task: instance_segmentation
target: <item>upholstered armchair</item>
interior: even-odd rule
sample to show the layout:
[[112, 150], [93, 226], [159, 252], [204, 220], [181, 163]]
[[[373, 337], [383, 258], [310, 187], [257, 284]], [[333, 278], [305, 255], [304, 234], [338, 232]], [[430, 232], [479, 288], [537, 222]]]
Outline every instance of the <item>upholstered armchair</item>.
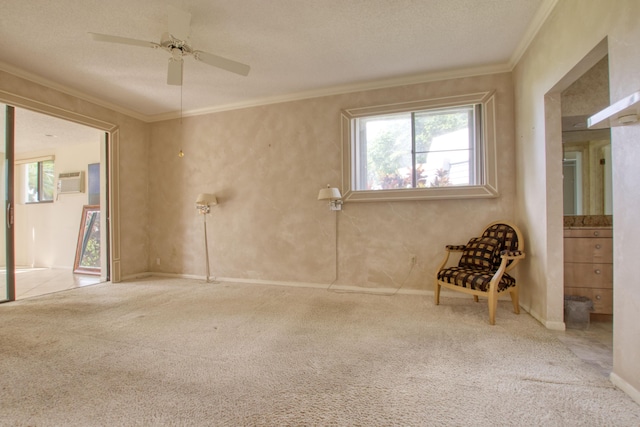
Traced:
[[[465, 245], [447, 245], [444, 258], [437, 270], [435, 277], [434, 302], [439, 305], [441, 287], [473, 295], [477, 303], [480, 296], [488, 298], [489, 323], [494, 326], [498, 296], [506, 292], [510, 294], [515, 314], [519, 314], [518, 286], [515, 279], [508, 274], [524, 256], [524, 241], [521, 233], [516, 226], [506, 221], [498, 221], [488, 225], [480, 237], [474, 237]], [[461, 256], [457, 266], [446, 267], [451, 252], [461, 252]]]

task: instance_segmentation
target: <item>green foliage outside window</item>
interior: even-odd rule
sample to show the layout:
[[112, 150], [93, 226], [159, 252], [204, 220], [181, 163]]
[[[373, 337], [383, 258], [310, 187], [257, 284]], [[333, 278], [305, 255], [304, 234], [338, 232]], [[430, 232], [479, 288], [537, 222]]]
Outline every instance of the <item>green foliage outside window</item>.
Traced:
[[[359, 119], [361, 137], [366, 153], [366, 190], [436, 187], [451, 185], [448, 169], [439, 168], [428, 177], [425, 167], [434, 138], [452, 133], [470, 127], [470, 112], [473, 113], [473, 105], [447, 110], [436, 110], [397, 114]], [[415, 153], [412, 152], [412, 134], [415, 138]]]
[[53, 201], [55, 184], [54, 161], [50, 160], [37, 162], [26, 164], [27, 170], [27, 202], [30, 203]]
[[87, 221], [87, 229], [84, 241], [84, 245], [80, 263], [81, 266], [87, 268], [100, 268], [100, 217], [99, 212], [89, 213], [90, 216]]

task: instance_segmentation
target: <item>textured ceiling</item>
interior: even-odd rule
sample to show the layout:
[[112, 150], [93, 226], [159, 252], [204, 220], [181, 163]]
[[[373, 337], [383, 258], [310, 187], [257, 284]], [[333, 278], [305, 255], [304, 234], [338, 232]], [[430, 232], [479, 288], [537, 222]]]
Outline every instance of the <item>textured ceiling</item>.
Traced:
[[[104, 132], [93, 128], [39, 113], [16, 107], [15, 116], [15, 126], [14, 130], [15, 140], [14, 148], [17, 159], [22, 159], [45, 154], [51, 154], [55, 148], [63, 146], [72, 146], [89, 143], [100, 143], [104, 137]], [[5, 119], [5, 111], [4, 104], [0, 104], [0, 122], [4, 127]], [[4, 152], [4, 142], [0, 146], [0, 152]]]
[[175, 115], [181, 108], [181, 88], [165, 84], [169, 53], [164, 50], [96, 42], [86, 33], [95, 32], [157, 42], [167, 29], [167, 4], [192, 14], [190, 43], [195, 48], [251, 65], [251, 71], [247, 78], [214, 68], [191, 58], [185, 58], [182, 100], [184, 115], [357, 89], [426, 80], [431, 76], [452, 71], [464, 73], [510, 70], [515, 57], [537, 29], [556, 0], [176, 0], [165, 2], [154, 0], [59, 0], [55, 1], [3, 0], [0, 18], [0, 69], [51, 85], [149, 121]]

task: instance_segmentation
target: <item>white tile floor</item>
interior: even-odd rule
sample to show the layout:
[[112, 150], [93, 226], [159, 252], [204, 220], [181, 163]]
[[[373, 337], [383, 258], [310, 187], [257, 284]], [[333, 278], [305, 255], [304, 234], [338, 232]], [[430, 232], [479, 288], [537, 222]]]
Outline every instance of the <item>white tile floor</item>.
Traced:
[[[36, 268], [22, 268], [18, 267], [16, 270], [16, 298], [17, 300], [56, 292], [79, 287], [100, 283], [100, 276], [74, 274], [70, 269]], [[4, 270], [1, 273], [3, 279], [0, 285], [4, 286]]]
[[613, 369], [613, 322], [605, 320], [592, 320], [589, 324], [588, 328], [583, 330], [577, 329], [567, 329], [561, 332], [557, 332], [558, 339], [566, 345], [577, 356], [608, 378]]

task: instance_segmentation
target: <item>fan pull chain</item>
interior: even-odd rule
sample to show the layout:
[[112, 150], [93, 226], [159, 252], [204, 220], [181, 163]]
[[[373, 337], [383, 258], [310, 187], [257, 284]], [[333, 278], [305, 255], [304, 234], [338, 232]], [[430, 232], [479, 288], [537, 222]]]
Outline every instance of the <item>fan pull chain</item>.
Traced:
[[182, 149], [183, 133], [183, 128], [182, 124], [183, 118], [183, 87], [181, 84], [180, 89], [180, 149], [178, 155], [179, 159], [184, 157], [184, 153]]

